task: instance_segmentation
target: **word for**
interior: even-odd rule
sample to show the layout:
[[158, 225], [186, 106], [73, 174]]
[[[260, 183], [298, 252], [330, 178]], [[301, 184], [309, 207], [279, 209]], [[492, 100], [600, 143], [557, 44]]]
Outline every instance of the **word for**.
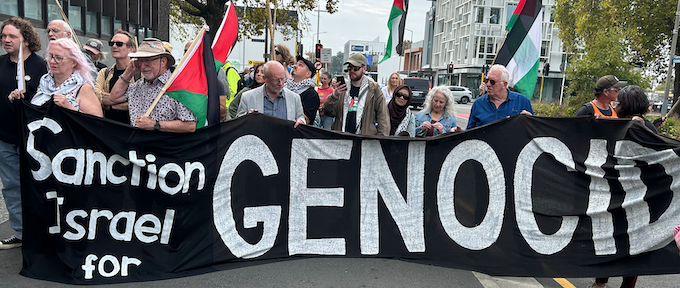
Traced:
[[[140, 266], [142, 262], [136, 258], [131, 258], [127, 256], [123, 256], [120, 262], [114, 255], [106, 255], [100, 258], [96, 267], [93, 263], [99, 259], [95, 254], [90, 254], [86, 256], [84, 263], [81, 267], [85, 273], [84, 279], [93, 279], [93, 273], [96, 269], [98, 274], [106, 278], [110, 278], [119, 274], [123, 277], [127, 277], [129, 274], [129, 266], [131, 265]], [[106, 264], [109, 263], [112, 267], [111, 271], [106, 271]]]

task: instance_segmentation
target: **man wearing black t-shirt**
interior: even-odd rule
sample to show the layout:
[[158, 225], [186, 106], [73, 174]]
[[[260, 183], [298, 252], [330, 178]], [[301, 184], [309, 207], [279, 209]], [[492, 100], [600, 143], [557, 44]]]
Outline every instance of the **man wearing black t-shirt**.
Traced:
[[370, 135], [381, 135], [388, 136], [390, 131], [390, 120], [386, 103], [379, 85], [370, 78], [364, 75], [367, 68], [367, 60], [364, 55], [354, 52], [344, 64], [348, 65], [347, 70], [350, 80], [350, 87], [345, 84], [340, 84], [326, 99], [322, 109], [324, 115], [331, 117], [335, 117], [335, 122], [332, 124], [331, 129], [355, 134]]
[[38, 34], [29, 22], [20, 18], [14, 17], [3, 22], [0, 28], [3, 47], [8, 54], [0, 56], [0, 84], [0, 134], [0, 176], [3, 186], [2, 190], [9, 215], [10, 226], [15, 230], [15, 234], [0, 242], [0, 249], [8, 249], [22, 246], [22, 229], [21, 202], [19, 163], [19, 146], [21, 142], [15, 107], [16, 103], [10, 103], [8, 96], [18, 88], [16, 76], [20, 49], [24, 63], [26, 90], [23, 94], [26, 101], [30, 101], [39, 86], [41, 76], [47, 73], [47, 64], [44, 59], [36, 54], [41, 48], [40, 40]]
[[[127, 31], [118, 30], [114, 35], [109, 42], [111, 52], [111, 56], [117, 61], [114, 65], [108, 68], [99, 71], [94, 88], [96, 94], [101, 101], [104, 108], [106, 118], [130, 125], [130, 120], [128, 110], [128, 103], [124, 102], [119, 104], [113, 104], [109, 99], [109, 94], [111, 90], [116, 82], [126, 69], [130, 62], [129, 53], [135, 52], [136, 48], [133, 42], [132, 37]], [[132, 83], [140, 78], [140, 75], [136, 75], [129, 81]]]

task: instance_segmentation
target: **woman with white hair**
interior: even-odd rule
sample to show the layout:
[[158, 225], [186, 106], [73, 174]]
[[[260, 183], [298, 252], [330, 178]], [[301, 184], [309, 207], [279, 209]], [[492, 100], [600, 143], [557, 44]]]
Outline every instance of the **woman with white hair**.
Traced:
[[416, 137], [421, 137], [434, 136], [450, 132], [462, 131], [457, 125], [454, 104], [455, 101], [451, 92], [446, 86], [438, 86], [431, 89], [424, 102], [424, 108], [416, 116]]

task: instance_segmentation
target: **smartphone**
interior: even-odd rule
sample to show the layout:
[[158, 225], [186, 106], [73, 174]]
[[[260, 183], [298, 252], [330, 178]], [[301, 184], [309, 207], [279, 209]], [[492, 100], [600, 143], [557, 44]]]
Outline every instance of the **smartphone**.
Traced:
[[336, 76], [336, 80], [337, 84], [338, 87], [343, 84], [347, 84], [345, 83], [345, 79], [344, 76], [339, 75], [341, 76]]

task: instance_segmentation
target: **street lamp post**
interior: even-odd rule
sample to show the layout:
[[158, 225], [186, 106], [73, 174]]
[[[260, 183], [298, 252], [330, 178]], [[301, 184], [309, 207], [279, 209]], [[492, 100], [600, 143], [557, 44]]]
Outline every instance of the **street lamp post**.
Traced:
[[404, 30], [411, 32], [411, 35], [409, 47], [409, 62], [407, 68], [408, 66], [408, 76], [410, 76], [412, 59], [412, 55], [413, 37], [413, 31], [407, 28], [404, 28]]

